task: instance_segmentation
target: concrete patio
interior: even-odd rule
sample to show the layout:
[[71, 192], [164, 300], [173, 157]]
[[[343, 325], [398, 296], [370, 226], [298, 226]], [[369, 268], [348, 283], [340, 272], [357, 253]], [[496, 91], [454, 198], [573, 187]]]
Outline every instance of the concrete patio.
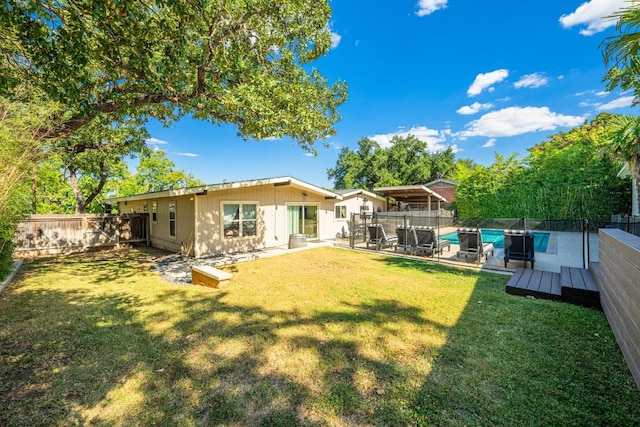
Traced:
[[[588, 252], [585, 241], [584, 251], [585, 255], [583, 260], [583, 234], [579, 232], [551, 232], [546, 252], [535, 252], [535, 270], [560, 273], [562, 267], [588, 268], [589, 262], [598, 262], [598, 233], [589, 233]], [[471, 258], [459, 259], [456, 255], [460, 246], [452, 243], [450, 251], [445, 250], [442, 254], [436, 254], [432, 257], [410, 255], [402, 249], [386, 248], [379, 251], [391, 254], [406, 256], [460, 266], [512, 273], [518, 268], [525, 267], [525, 263], [521, 261], [509, 261], [507, 269], [504, 265], [504, 248], [495, 248], [493, 256], [489, 255], [488, 259], [477, 265], [476, 260]], [[360, 241], [355, 243], [355, 248], [367, 250], [366, 242]], [[335, 242], [341, 246], [348, 245], [348, 239], [342, 239]], [[456, 229], [443, 229], [440, 234], [445, 234]], [[527, 262], [527, 267], [531, 269], [531, 264]]]

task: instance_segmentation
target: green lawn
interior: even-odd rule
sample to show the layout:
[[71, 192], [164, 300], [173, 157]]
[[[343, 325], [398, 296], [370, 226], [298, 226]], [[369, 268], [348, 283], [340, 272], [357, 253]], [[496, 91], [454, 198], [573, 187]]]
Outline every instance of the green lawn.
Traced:
[[629, 426], [640, 421], [640, 396], [602, 312], [561, 303], [510, 296], [504, 292], [507, 276], [453, 268], [422, 261], [332, 248], [320, 248], [231, 266], [232, 282], [222, 290], [168, 284], [148, 269], [154, 252], [133, 250], [50, 259], [27, 263], [0, 297], [0, 425], [18, 426], [125, 425], [197, 426], [202, 425], [256, 426], [447, 425], [612, 425]]

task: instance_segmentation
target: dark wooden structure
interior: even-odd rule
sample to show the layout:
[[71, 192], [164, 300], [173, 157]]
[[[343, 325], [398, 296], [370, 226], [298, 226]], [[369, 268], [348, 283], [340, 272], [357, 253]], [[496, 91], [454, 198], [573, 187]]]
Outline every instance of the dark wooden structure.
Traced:
[[518, 268], [506, 286], [506, 292], [513, 295], [526, 296], [531, 296], [536, 298], [562, 301], [588, 307], [601, 308], [599, 291], [598, 287], [589, 270], [580, 268], [562, 266], [560, 273]]

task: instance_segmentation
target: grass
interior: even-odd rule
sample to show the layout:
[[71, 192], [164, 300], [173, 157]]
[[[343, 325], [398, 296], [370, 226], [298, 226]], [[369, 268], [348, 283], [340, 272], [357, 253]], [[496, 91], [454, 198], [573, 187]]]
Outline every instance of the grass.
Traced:
[[505, 294], [506, 276], [447, 267], [422, 261], [324, 247], [231, 266], [232, 283], [221, 291], [197, 286], [172, 286], [147, 269], [155, 254], [147, 251], [110, 252], [28, 262], [0, 298], [0, 426], [134, 425], [197, 426], [201, 425], [258, 426], [436, 425], [634, 425], [640, 418], [640, 396], [602, 312], [561, 303], [515, 297]]

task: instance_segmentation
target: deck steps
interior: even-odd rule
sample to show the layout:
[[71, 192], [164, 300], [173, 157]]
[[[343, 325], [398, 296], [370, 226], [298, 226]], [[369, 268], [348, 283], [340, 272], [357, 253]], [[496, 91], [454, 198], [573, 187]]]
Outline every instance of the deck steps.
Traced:
[[572, 267], [561, 267], [561, 272], [547, 272], [522, 268], [517, 269], [506, 286], [506, 292], [513, 295], [530, 296], [541, 299], [551, 299], [589, 307], [601, 308], [598, 287], [589, 270]]

